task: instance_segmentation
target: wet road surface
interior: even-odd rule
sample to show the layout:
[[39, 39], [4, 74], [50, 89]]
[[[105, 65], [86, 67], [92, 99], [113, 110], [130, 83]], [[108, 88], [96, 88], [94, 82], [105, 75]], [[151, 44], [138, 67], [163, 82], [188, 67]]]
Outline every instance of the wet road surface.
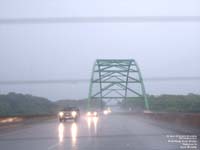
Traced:
[[[117, 114], [119, 115], [113, 115], [101, 116], [97, 118], [89, 118], [82, 116], [80, 120], [76, 123], [72, 121], [61, 123], [54, 119], [48, 121], [27, 126], [23, 128], [4, 133], [0, 133], [0, 149], [3, 150], [175, 150], [180, 149], [180, 144], [176, 143], [169, 143], [167, 136], [174, 135], [181, 135], [186, 133], [179, 132], [167, 125], [158, 124], [154, 121], [147, 119], [142, 118], [138, 116], [129, 116], [123, 115]], [[184, 131], [188, 134], [200, 134], [195, 131], [189, 131]]]

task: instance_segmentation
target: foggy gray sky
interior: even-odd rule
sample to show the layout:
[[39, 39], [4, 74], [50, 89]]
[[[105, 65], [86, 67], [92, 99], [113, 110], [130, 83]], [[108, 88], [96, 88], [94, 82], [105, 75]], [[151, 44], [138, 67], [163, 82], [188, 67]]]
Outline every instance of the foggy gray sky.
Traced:
[[[67, 24], [36, 24], [0, 25], [0, 80], [32, 80], [55, 79], [75, 79], [90, 78], [90, 75], [93, 63], [97, 58], [132, 58], [137, 61], [142, 71], [143, 77], [200, 76], [200, 22], [181, 22], [177, 23], [171, 22], [169, 23], [94, 23], [75, 24], [71, 23]], [[112, 0], [108, 1], [104, 0], [100, 1], [94, 0], [57, 0], [36, 0], [32, 1], [22, 0], [15, 1], [11, 0], [4, 1], [0, 0], [0, 18], [58, 17], [75, 16], [191, 16], [200, 16], [200, 0], [165, 0], [161, 1], [157, 0], [143, 0], [139, 1], [131, 0]], [[5, 93], [13, 91], [42, 96], [52, 99], [73, 98], [82, 98], [87, 97], [88, 89], [88, 83], [82, 83], [67, 85], [63, 84], [39, 85], [0, 85], [0, 92]], [[153, 94], [171, 93], [174, 94], [186, 94], [189, 92], [200, 93], [200, 85], [199, 81], [186, 81], [184, 82], [178, 81], [175, 83], [170, 82], [152, 83], [146, 83], [147, 92]]]

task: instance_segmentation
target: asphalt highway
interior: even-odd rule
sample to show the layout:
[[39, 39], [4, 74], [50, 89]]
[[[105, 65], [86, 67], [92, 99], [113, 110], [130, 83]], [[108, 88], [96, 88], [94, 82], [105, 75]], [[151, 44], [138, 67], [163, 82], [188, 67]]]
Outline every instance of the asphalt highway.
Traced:
[[97, 118], [87, 118], [86, 116], [82, 115], [79, 121], [76, 123], [72, 121], [68, 121], [63, 123], [59, 123], [57, 119], [54, 119], [36, 123], [31, 125], [24, 126], [7, 132], [0, 132], [0, 149], [3, 150], [175, 150], [184, 149], [183, 144], [176, 141], [182, 137], [188, 136], [193, 139], [195, 143], [195, 136], [197, 136], [196, 142], [197, 146], [193, 150], [199, 149], [199, 141], [198, 136], [200, 132], [196, 130], [189, 130], [183, 129], [179, 130], [179, 127], [174, 127], [169, 124], [161, 123], [152, 120], [146, 119], [136, 115], [111, 114], [106, 116], [100, 116]]

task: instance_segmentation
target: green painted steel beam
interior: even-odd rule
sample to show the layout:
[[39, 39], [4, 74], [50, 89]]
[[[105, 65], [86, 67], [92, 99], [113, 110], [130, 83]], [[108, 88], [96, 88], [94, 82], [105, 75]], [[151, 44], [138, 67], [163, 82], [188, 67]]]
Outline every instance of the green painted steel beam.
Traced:
[[[101, 83], [126, 83], [126, 81], [101, 81]], [[130, 83], [141, 83], [138, 81], [127, 81]], [[100, 83], [100, 81], [94, 81], [96, 82], [92, 82], [95, 83]]]
[[139, 72], [136, 70], [131, 70], [125, 69], [127, 70], [96, 70], [93, 72], [111, 72], [115, 73], [122, 72], [129, 72], [127, 71], [134, 72]]
[[142, 93], [144, 97], [145, 105], [146, 109], [149, 110], [149, 104], [147, 98], [144, 84], [143, 79], [141, 74], [140, 69], [136, 62], [135, 62], [137, 70], [138, 70], [139, 77], [141, 82]]
[[[124, 99], [125, 97], [118, 97], [114, 96], [116, 97], [110, 96], [111, 97], [105, 96], [107, 97], [103, 97], [102, 98], [109, 99]], [[145, 98], [141, 96], [139, 97], [126, 97], [128, 99], [132, 99], [141, 98]], [[99, 99], [102, 97], [93, 97], [94, 98]]]
[[[126, 101], [127, 99], [136, 98], [143, 98], [145, 103], [145, 108], [149, 110], [149, 106], [145, 91], [145, 89], [142, 76], [139, 67], [134, 59], [97, 59], [94, 64], [93, 67], [92, 72], [89, 89], [88, 100], [88, 108], [89, 110], [92, 106], [91, 105], [92, 101], [96, 99], [101, 101], [101, 106], [99, 107], [103, 108], [103, 101], [106, 102], [106, 100], [111, 99], [116, 99], [117, 103], [119, 98]], [[133, 87], [138, 87], [138, 85], [141, 89], [137, 90]]]

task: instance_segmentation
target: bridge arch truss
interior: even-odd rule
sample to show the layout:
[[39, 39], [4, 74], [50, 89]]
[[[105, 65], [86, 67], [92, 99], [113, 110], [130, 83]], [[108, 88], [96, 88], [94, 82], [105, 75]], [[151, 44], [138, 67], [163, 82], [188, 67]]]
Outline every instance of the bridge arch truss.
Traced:
[[90, 110], [93, 101], [95, 100], [99, 100], [101, 108], [103, 108], [103, 102], [107, 103], [115, 101], [116, 102], [123, 101], [124, 99], [125, 103], [127, 99], [141, 98], [143, 99], [145, 104], [145, 107], [148, 111], [149, 107], [148, 101], [146, 95], [145, 88], [139, 66], [138, 65], [134, 59], [97, 59], [94, 64], [93, 67], [92, 72], [89, 89], [88, 100], [88, 107]]

